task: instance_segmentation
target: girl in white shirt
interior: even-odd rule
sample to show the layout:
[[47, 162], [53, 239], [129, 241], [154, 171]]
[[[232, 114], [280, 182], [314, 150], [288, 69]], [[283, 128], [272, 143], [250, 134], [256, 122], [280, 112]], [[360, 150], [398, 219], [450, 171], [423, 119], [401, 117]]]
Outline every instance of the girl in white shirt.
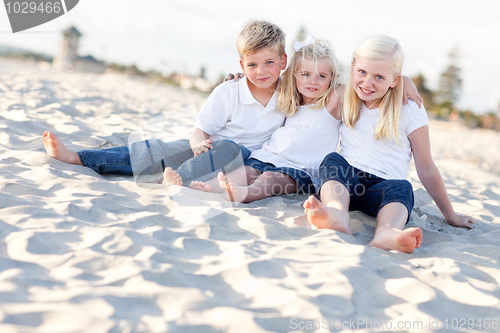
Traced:
[[310, 36], [302, 43], [296, 43], [294, 47], [295, 51], [290, 64], [283, 74], [278, 96], [278, 108], [287, 115], [285, 125], [274, 132], [269, 140], [264, 143], [262, 149], [254, 151], [242, 167], [226, 175], [218, 173], [219, 186], [228, 193], [228, 200], [239, 202], [249, 202], [277, 195], [299, 192], [308, 193], [316, 193], [313, 180], [317, 175], [318, 168], [325, 155], [336, 149], [338, 143], [340, 119], [339, 104], [343, 89], [339, 89], [340, 82], [339, 65], [335, 55], [328, 42], [324, 40], [317, 40]]
[[453, 209], [440, 174], [431, 157], [427, 118], [424, 108], [419, 109], [412, 100], [407, 106], [402, 104], [403, 87], [401, 76], [404, 57], [401, 47], [397, 40], [386, 36], [378, 35], [366, 39], [354, 52], [351, 69], [344, 96], [341, 132], [341, 154], [333, 153], [326, 156], [320, 167], [320, 201], [313, 196], [309, 197], [304, 204], [304, 210], [310, 222], [320, 228], [329, 228], [352, 235], [349, 225], [349, 210], [359, 210], [376, 217], [377, 226], [374, 237], [369, 245], [384, 249], [410, 253], [422, 244], [422, 232], [420, 228], [409, 228], [402, 230], [410, 215], [414, 202], [412, 186], [405, 178], [413, 151], [417, 172], [422, 183], [437, 205], [450, 225], [471, 228], [474, 222], [471, 217], [457, 215]]

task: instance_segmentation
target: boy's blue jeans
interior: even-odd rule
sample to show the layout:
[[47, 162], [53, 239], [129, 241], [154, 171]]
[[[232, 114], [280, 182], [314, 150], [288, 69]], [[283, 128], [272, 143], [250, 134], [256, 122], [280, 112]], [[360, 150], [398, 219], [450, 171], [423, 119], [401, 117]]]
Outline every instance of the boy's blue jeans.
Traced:
[[206, 181], [216, 176], [219, 171], [229, 172], [243, 165], [244, 160], [248, 158], [251, 152], [245, 147], [230, 140], [222, 140], [212, 143], [213, 148], [195, 157], [187, 139], [167, 142], [152, 138], [148, 140], [134, 142], [130, 145], [98, 150], [85, 150], [77, 152], [82, 164], [101, 174], [109, 174], [134, 176], [140, 182], [148, 182], [160, 178], [165, 168], [170, 167], [178, 172], [182, 178], [184, 186], [188, 186], [194, 180]]

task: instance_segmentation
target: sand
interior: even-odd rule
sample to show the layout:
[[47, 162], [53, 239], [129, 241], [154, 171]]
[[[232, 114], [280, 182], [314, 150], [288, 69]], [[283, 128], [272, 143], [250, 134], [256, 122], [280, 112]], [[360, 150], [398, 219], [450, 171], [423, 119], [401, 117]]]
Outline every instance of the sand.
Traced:
[[127, 144], [130, 134], [154, 132], [155, 118], [165, 125], [164, 139], [185, 138], [189, 133], [197, 111], [207, 96], [200, 93], [114, 74], [59, 73], [32, 65], [0, 60], [0, 332], [257, 332], [398, 331], [500, 331], [500, 153], [500, 134], [490, 131], [466, 129], [459, 124], [431, 121], [430, 126], [434, 158], [442, 174], [455, 210], [476, 218], [477, 226], [472, 230], [448, 226], [419, 181], [414, 166], [410, 167], [409, 178], [415, 188], [416, 204], [408, 226], [420, 226], [424, 233], [423, 246], [409, 255], [366, 247], [374, 232], [374, 219], [359, 212], [351, 212], [351, 224], [354, 236], [311, 228], [302, 211], [303, 194], [275, 197], [248, 204], [231, 205], [221, 195], [194, 191], [188, 188], [138, 185], [132, 177], [102, 176], [87, 168], [62, 163], [46, 156], [42, 141], [43, 130], [52, 130], [70, 149], [101, 148]]

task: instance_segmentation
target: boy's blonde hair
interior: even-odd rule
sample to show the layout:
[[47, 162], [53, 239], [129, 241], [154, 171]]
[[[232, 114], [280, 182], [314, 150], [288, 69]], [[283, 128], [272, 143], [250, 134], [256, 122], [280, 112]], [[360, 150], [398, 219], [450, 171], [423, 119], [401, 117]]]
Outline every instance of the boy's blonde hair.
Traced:
[[[404, 59], [404, 55], [401, 47], [399, 43], [396, 39], [383, 35], [376, 35], [367, 38], [359, 45], [353, 55], [353, 66], [355, 65], [356, 59], [361, 58], [372, 60], [386, 60], [393, 70], [394, 77], [401, 75]], [[403, 95], [403, 80], [400, 78], [397, 84], [394, 88], [389, 88], [387, 92], [380, 100], [379, 110], [381, 118], [375, 129], [374, 136], [376, 140], [383, 138], [392, 139], [399, 144], [398, 127]], [[359, 119], [361, 102], [352, 85], [352, 69], [346, 84], [346, 90], [344, 95], [343, 112], [343, 122], [349, 127], [353, 127]]]
[[238, 36], [237, 43], [237, 47], [241, 61], [244, 57], [242, 56], [252, 54], [263, 49], [269, 49], [276, 53], [281, 58], [285, 53], [285, 33], [278, 26], [267, 21], [255, 20], [247, 24]]
[[315, 61], [317, 66], [318, 59], [326, 59], [330, 66], [332, 72], [331, 79], [328, 89], [322, 94], [316, 98], [313, 108], [319, 109], [324, 107], [327, 103], [331, 92], [341, 84], [340, 67], [335, 54], [328, 41], [321, 39], [317, 39], [312, 43], [302, 47], [292, 55], [291, 61], [282, 76], [282, 81], [279, 90], [277, 105], [278, 109], [284, 112], [288, 115], [294, 115], [302, 103], [302, 95], [299, 93], [296, 82], [296, 72], [304, 59]]

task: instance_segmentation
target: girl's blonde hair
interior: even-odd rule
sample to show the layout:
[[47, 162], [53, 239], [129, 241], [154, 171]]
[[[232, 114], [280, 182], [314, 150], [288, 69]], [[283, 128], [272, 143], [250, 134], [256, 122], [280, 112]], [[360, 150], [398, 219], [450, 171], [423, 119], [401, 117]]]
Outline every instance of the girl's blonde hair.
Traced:
[[316, 99], [313, 108], [321, 109], [327, 104], [331, 91], [338, 87], [341, 82], [340, 70], [338, 61], [334, 52], [329, 43], [323, 39], [317, 39], [312, 43], [302, 47], [292, 55], [291, 61], [282, 76], [282, 81], [279, 88], [277, 107], [287, 115], [294, 115], [302, 103], [302, 97], [297, 88], [295, 77], [295, 73], [303, 59], [313, 60], [317, 63], [319, 59], [327, 59], [332, 72], [331, 80], [328, 89]]
[[[370, 60], [386, 60], [393, 70], [394, 77], [401, 75], [404, 60], [404, 55], [401, 47], [399, 43], [396, 39], [383, 35], [375, 35], [364, 40], [358, 47], [353, 55], [352, 66], [354, 66], [357, 59], [362, 58]], [[379, 110], [381, 118], [375, 129], [374, 136], [376, 140], [383, 138], [391, 139], [400, 144], [398, 133], [398, 125], [400, 113], [402, 105], [403, 91], [403, 80], [400, 78], [397, 84], [394, 88], [390, 87], [384, 96], [380, 99]], [[344, 96], [342, 121], [349, 127], [353, 127], [359, 119], [361, 102], [352, 85], [352, 69], [346, 84], [346, 90]]]

